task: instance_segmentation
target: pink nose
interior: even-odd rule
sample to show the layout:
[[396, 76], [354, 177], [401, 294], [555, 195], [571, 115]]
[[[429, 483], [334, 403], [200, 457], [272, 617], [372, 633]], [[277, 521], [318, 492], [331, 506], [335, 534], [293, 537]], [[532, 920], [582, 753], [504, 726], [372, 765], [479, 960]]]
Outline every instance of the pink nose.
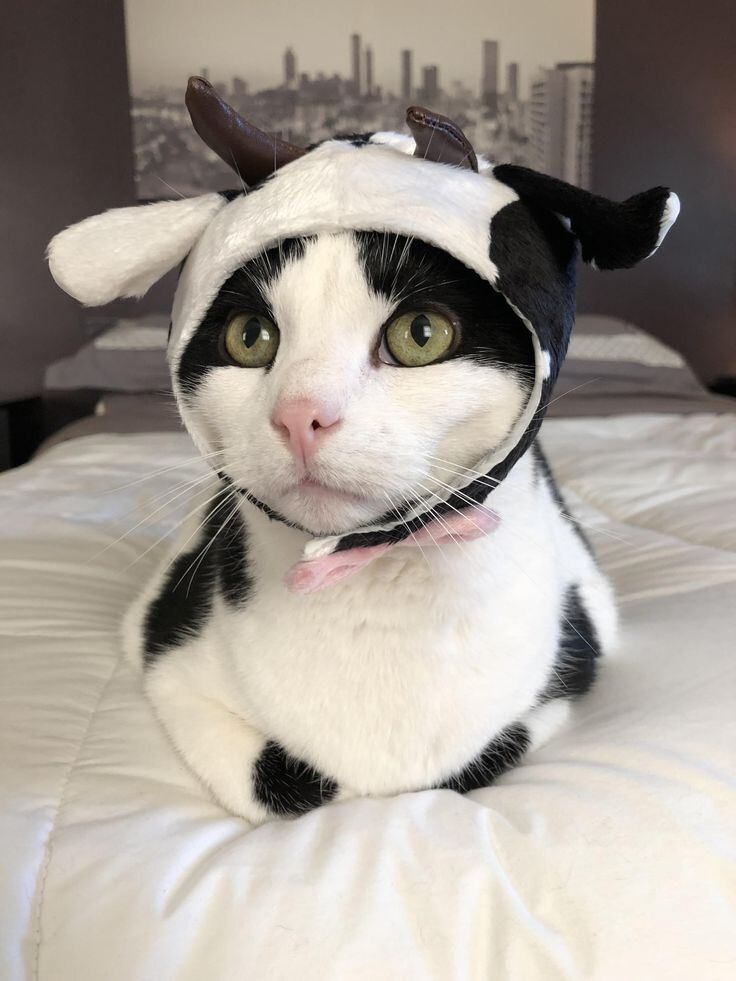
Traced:
[[324, 436], [340, 422], [339, 412], [335, 408], [322, 403], [305, 399], [280, 403], [276, 408], [271, 419], [272, 423], [283, 435], [293, 455], [298, 462], [305, 465], [316, 451]]

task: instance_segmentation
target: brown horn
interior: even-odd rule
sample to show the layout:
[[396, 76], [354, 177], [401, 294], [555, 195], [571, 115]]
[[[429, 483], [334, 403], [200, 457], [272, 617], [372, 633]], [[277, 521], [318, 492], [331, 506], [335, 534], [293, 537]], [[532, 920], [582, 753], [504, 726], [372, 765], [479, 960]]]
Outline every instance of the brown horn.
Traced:
[[406, 120], [416, 142], [415, 156], [432, 161], [455, 165], [478, 172], [477, 158], [472, 146], [463, 132], [453, 121], [446, 117], [423, 108], [414, 106], [407, 110]]
[[189, 79], [185, 100], [195, 131], [208, 146], [251, 187], [286, 164], [301, 157], [307, 151], [268, 134], [242, 119], [238, 113], [224, 101], [206, 79], [194, 76]]

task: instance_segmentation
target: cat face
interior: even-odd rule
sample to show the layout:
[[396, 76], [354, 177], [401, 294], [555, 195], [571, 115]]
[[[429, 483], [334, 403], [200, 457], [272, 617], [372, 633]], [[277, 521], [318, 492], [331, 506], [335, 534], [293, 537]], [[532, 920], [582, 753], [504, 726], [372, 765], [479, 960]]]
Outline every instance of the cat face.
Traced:
[[426, 243], [394, 234], [348, 231], [286, 241], [242, 265], [224, 284], [176, 364], [177, 391], [184, 420], [203, 453], [218, 452], [216, 467], [236, 486], [313, 534], [342, 534], [396, 512], [403, 505], [469, 479], [467, 469], [506, 438], [523, 409], [533, 382], [534, 352], [529, 330], [490, 284], [448, 254]]

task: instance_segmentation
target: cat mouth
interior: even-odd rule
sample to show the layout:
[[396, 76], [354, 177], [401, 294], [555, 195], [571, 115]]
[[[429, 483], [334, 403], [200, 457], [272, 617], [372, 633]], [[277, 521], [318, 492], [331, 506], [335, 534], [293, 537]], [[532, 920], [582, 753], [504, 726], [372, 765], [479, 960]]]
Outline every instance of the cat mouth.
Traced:
[[348, 502], [363, 503], [369, 499], [365, 496], [329, 485], [312, 477], [304, 477], [291, 490], [314, 500], [340, 500]]

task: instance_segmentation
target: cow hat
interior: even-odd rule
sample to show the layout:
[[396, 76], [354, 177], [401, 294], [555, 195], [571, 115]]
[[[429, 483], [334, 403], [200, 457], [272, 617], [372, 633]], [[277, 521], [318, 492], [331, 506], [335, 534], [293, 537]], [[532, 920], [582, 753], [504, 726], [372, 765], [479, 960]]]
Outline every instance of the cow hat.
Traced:
[[[601, 270], [631, 267], [656, 251], [680, 210], [677, 195], [660, 186], [617, 203], [521, 166], [491, 163], [476, 152], [452, 120], [415, 106], [406, 113], [411, 135], [380, 132], [363, 136], [329, 138], [306, 151], [264, 133], [242, 119], [203, 78], [191, 78], [185, 98], [196, 132], [238, 174], [243, 190], [112, 210], [85, 220], [61, 232], [50, 242], [48, 258], [56, 283], [85, 305], [99, 305], [120, 297], [139, 296], [168, 271], [183, 262], [173, 306], [168, 357], [180, 411], [191, 432], [193, 421], [176, 373], [181, 357], [223, 284], [246, 261], [287, 238], [354, 230], [410, 235], [445, 251], [479, 275], [501, 294], [532, 335], [535, 361], [534, 380], [524, 409], [505, 441], [475, 462], [474, 475], [453, 481], [454, 490], [417, 498], [401, 511], [346, 534], [312, 539], [304, 549], [305, 562], [369, 547], [372, 553], [403, 541], [434, 519], [484, 501], [534, 441], [569, 344], [575, 309], [575, 269], [578, 256]], [[281, 517], [240, 487], [241, 491], [275, 519]]]

